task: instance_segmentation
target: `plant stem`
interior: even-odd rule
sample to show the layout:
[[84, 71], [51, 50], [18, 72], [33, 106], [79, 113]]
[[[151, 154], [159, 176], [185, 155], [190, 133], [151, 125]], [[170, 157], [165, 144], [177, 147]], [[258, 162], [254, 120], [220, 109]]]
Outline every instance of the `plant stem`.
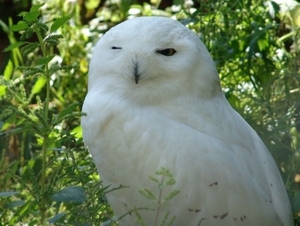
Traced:
[[[45, 66], [44, 74], [46, 77], [46, 96], [44, 104], [44, 120], [46, 123], [47, 128], [45, 128], [45, 132], [43, 135], [42, 158], [42, 170], [41, 175], [42, 173], [41, 184], [41, 202], [39, 207], [40, 211], [40, 215], [41, 219], [40, 220], [41, 224], [43, 224], [45, 220], [46, 216], [46, 209], [47, 195], [45, 194], [46, 176], [46, 169], [47, 161], [46, 157], [48, 144], [49, 128], [48, 122], [49, 114], [49, 110], [50, 86], [50, 77], [48, 65], [47, 63]], [[39, 31], [37, 30], [36, 32], [40, 45], [42, 51], [43, 57], [47, 57], [47, 51], [44, 45], [42, 37]]]
[[[155, 220], [155, 226], [157, 226], [159, 222], [159, 215], [161, 203], [162, 195], [162, 186], [161, 186], [159, 193], [159, 196], [157, 206], [158, 206], [157, 208]], [[165, 178], [164, 174], [162, 178], [161, 185], [162, 185], [163, 185], [164, 181], [164, 176]]]

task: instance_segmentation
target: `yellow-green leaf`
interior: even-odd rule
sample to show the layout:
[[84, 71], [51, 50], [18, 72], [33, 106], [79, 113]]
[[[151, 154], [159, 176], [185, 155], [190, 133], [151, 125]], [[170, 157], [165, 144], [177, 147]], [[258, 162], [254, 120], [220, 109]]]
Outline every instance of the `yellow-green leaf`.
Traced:
[[0, 97], [4, 96], [6, 93], [6, 86], [4, 85], [0, 85]]
[[6, 80], [10, 80], [11, 76], [13, 72], [13, 65], [11, 60], [9, 60], [5, 68], [4, 73], [4, 79]]
[[45, 85], [47, 80], [46, 79], [44, 76], [40, 76], [34, 85], [31, 91], [31, 94], [36, 94], [40, 92], [41, 90]]

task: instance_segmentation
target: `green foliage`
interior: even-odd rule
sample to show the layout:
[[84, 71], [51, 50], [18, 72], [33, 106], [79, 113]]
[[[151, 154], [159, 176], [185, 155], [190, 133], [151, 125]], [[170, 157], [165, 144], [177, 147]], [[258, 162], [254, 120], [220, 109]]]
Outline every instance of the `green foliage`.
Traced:
[[[164, 190], [167, 186], [171, 186], [175, 184], [176, 183], [175, 179], [168, 169], [162, 168], [161, 169], [161, 170], [155, 172], [156, 176], [149, 176], [149, 177], [153, 182], [157, 183], [157, 187], [159, 192], [157, 198], [156, 196], [153, 192], [146, 188], [143, 190], [139, 190], [140, 194], [151, 201], [150, 205], [141, 209], [145, 210], [145, 209], [149, 211], [153, 209], [156, 211], [155, 226], [163, 226], [172, 225], [176, 218], [176, 216], [171, 216], [173, 217], [169, 218], [169, 212], [163, 213], [164, 214], [162, 218], [161, 223], [160, 221], [161, 207], [166, 204], [169, 200], [173, 198], [180, 192], [179, 190], [175, 190], [171, 191], [166, 195], [163, 197], [162, 195]], [[137, 218], [136, 221], [141, 225], [146, 225], [138, 211], [138, 209], [134, 209], [134, 212]]]
[[[13, 191], [5, 191], [0, 194], [4, 203], [0, 207], [1, 214], [0, 225], [11, 225], [20, 222], [35, 224], [57, 223], [66, 221], [72, 224], [94, 222], [99, 222], [99, 214], [89, 215], [91, 211], [87, 211], [87, 214], [77, 215], [78, 209], [82, 210], [87, 209], [87, 205], [93, 203], [95, 208], [94, 198], [86, 196], [91, 192], [93, 196], [97, 195], [103, 195], [100, 185], [89, 176], [94, 174], [94, 167], [90, 162], [79, 161], [80, 158], [87, 159], [87, 152], [83, 152], [82, 141], [76, 133], [79, 122], [78, 120], [81, 115], [78, 103], [72, 100], [63, 108], [61, 103], [57, 103], [55, 96], [60, 96], [53, 80], [54, 77], [71, 71], [75, 74], [78, 68], [75, 61], [72, 65], [66, 65], [59, 61], [60, 57], [56, 55], [57, 49], [65, 35], [58, 33], [61, 27], [65, 26], [72, 17], [68, 15], [53, 19], [49, 22], [43, 20], [40, 15], [42, 4], [38, 4], [31, 7], [29, 12], [23, 12], [19, 14], [23, 19], [15, 25], [10, 26], [11, 31], [20, 32], [20, 42], [14, 42], [4, 50], [12, 51], [18, 48], [26, 60], [25, 64], [20, 67], [13, 68], [14, 63], [9, 63], [5, 71], [6, 76], [2, 77], [1, 84], [4, 88], [1, 94], [1, 107], [0, 117], [2, 128], [1, 135], [7, 145], [1, 147], [2, 164], [5, 171], [5, 183], [3, 189], [13, 189]], [[93, 211], [99, 210], [102, 205], [98, 205]], [[110, 212], [107, 206], [102, 212]], [[97, 184], [97, 190], [91, 190], [96, 188], [92, 184]], [[73, 120], [77, 122], [72, 125]], [[89, 184], [89, 188], [84, 188]], [[91, 178], [87, 180], [83, 178]]]
[[[299, 5], [290, 11], [282, 12], [276, 3], [268, 4], [261, 0], [246, 1], [242, 0], [232, 1], [227, 0], [191, 2], [187, 1], [170, 1], [168, 6], [162, 6], [162, 1], [155, 1], [138, 3], [131, 1], [72, 1], [52, 0], [40, 4], [32, 0], [32, 6], [26, 11], [19, 13], [20, 20], [13, 23], [11, 18], [7, 20], [8, 26], [0, 19], [0, 25], [7, 36], [10, 43], [5, 49], [10, 55], [0, 80], [0, 192], [0, 225], [15, 225], [19, 222], [35, 225], [47, 224], [64, 225], [100, 225], [117, 224], [104, 196], [108, 189], [102, 187], [90, 156], [83, 146], [79, 119], [81, 115], [80, 107], [86, 92], [86, 78], [91, 49], [98, 37], [111, 27], [129, 17], [145, 15], [164, 15], [179, 20], [199, 35], [211, 53], [217, 65], [225, 95], [231, 104], [251, 125], [259, 133], [277, 162], [290, 196], [295, 216], [295, 225], [300, 225], [299, 213], [300, 207], [299, 197], [300, 169], [299, 153], [300, 149], [300, 81], [299, 40], [300, 32], [297, 14]], [[140, 192], [156, 207], [156, 212], [160, 214], [159, 206], [176, 196], [176, 190], [163, 197], [158, 197], [146, 188]], [[158, 186], [159, 191], [170, 188], [175, 182], [167, 170], [163, 170], [151, 178]], [[174, 219], [166, 213], [160, 213], [165, 215], [156, 219], [163, 219], [156, 225], [171, 225]], [[139, 209], [132, 210], [142, 225], [143, 220], [139, 216]]]

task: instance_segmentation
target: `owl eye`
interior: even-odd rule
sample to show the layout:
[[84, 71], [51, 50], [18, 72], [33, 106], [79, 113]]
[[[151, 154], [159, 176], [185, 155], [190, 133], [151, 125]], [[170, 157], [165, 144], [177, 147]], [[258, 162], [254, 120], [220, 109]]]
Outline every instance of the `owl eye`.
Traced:
[[119, 49], [123, 49], [121, 47], [113, 46], [110, 48], [114, 50]]
[[175, 54], [176, 52], [176, 50], [172, 48], [166, 48], [168, 49], [157, 50], [157, 53], [161, 54], [165, 56], [171, 56]]

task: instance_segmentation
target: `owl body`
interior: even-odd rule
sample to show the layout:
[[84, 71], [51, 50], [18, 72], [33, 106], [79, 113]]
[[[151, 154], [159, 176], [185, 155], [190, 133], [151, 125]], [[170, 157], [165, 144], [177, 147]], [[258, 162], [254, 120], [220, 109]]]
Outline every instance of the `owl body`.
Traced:
[[[155, 225], [157, 220], [162, 221], [164, 212], [176, 217], [173, 225], [229, 226], [242, 225], [292, 225], [291, 209], [284, 185], [274, 160], [261, 140], [252, 128], [234, 111], [226, 100], [221, 90], [219, 79], [214, 63], [205, 47], [195, 34], [179, 23], [170, 19], [157, 17], [144, 17], [126, 21], [107, 32], [96, 45], [90, 65], [89, 80], [89, 88], [82, 111], [87, 114], [82, 119], [84, 140], [90, 151], [104, 185], [112, 188], [123, 187], [107, 194], [107, 198], [118, 218], [133, 209], [149, 207], [138, 211], [147, 225]], [[166, 186], [161, 189], [148, 177], [163, 167], [168, 169], [176, 181], [174, 185]], [[147, 188], [157, 197], [166, 195], [175, 190], [180, 192], [175, 196], [161, 205], [144, 197], [139, 191]], [[120, 225], [137, 225], [136, 216], [132, 211], [119, 221]]]

